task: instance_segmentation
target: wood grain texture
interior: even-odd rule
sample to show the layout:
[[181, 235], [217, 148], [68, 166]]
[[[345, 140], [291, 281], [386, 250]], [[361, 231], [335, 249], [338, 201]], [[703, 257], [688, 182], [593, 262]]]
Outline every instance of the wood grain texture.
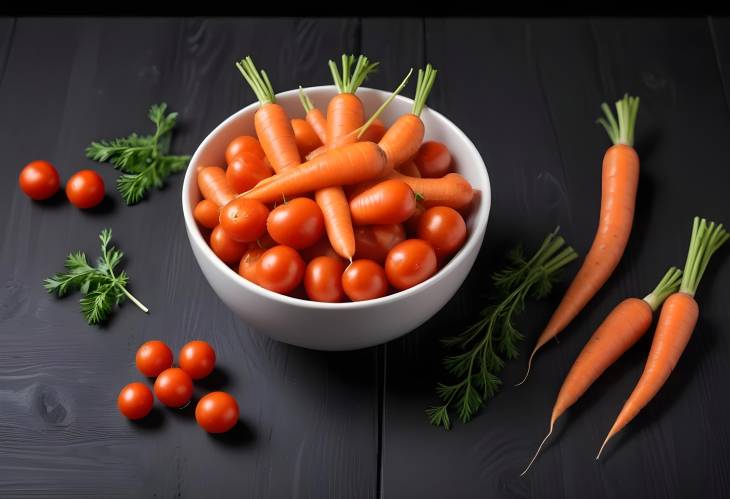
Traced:
[[[112, 187], [116, 173], [108, 166], [89, 164], [82, 150], [93, 139], [147, 129], [146, 110], [150, 104], [165, 99], [182, 117], [174, 148], [189, 153], [217, 123], [254, 99], [232, 62], [250, 52], [280, 90], [327, 81], [326, 61], [359, 41], [357, 20], [227, 20], [19, 19], [0, 89], [0, 145], [7, 154], [0, 175], [2, 181], [0, 267], [0, 497], [203, 497], [243, 496], [248, 497], [373, 497], [376, 493], [377, 392], [374, 350], [334, 355], [287, 347], [252, 333], [214, 296], [195, 263], [185, 234], [179, 203], [182, 175], [172, 178], [166, 190], [154, 192], [138, 206], [126, 208]], [[161, 409], [148, 427], [129, 423], [116, 413], [115, 400], [120, 387], [141, 377], [133, 367], [134, 352], [143, 340], [162, 338], [176, 350], [193, 337], [208, 340], [217, 350], [221, 371], [207, 386], [199, 385], [196, 394], [220, 387], [231, 392], [241, 405], [242, 424], [232, 436], [212, 438], [196, 427], [191, 408], [182, 412]], [[78, 248], [97, 255], [96, 233], [105, 226], [113, 227], [116, 240], [129, 257], [125, 263], [134, 293], [152, 309], [149, 317], [125, 304], [106, 329], [96, 330], [85, 325], [74, 296], [59, 301], [45, 294], [41, 280], [61, 268], [65, 254]], [[110, 196], [109, 209], [99, 213], [82, 213], [63, 201], [50, 205], [29, 202], [16, 187], [18, 167], [35, 158], [51, 159], [65, 179], [78, 168], [91, 166], [104, 176]]]
[[[0, 148], [5, 155], [0, 175], [0, 335], [0, 497], [85, 497], [514, 498], [730, 497], [730, 402], [725, 395], [730, 364], [729, 254], [726, 248], [715, 258], [698, 294], [702, 315], [692, 341], [664, 390], [611, 446], [601, 464], [593, 461], [596, 449], [641, 372], [650, 339], [641, 340], [562, 420], [553, 439], [526, 479], [518, 476], [546, 429], [550, 408], [564, 375], [596, 325], [622, 297], [646, 294], [668, 266], [683, 264], [693, 214], [730, 223], [728, 138], [730, 131], [730, 22], [726, 19], [385, 19], [254, 19], [19, 19], [0, 19]], [[148, 129], [147, 106], [164, 99], [181, 117], [174, 150], [189, 153], [224, 118], [255, 99], [232, 64], [248, 53], [268, 72], [276, 90], [331, 82], [326, 60], [345, 52], [362, 52], [382, 64], [365, 85], [393, 89], [408, 68], [431, 62], [441, 71], [428, 103], [462, 128], [484, 156], [493, 186], [492, 214], [480, 258], [460, 291], [433, 319], [403, 339], [372, 349], [342, 354], [313, 352], [276, 343], [248, 330], [211, 292], [190, 251], [179, 208], [180, 174], [136, 207], [126, 208], [112, 187], [116, 174], [110, 167], [87, 162], [82, 151], [91, 140]], [[601, 159], [609, 140], [595, 123], [601, 100], [615, 100], [626, 90], [642, 97], [636, 138], [642, 165], [636, 220], [629, 247], [615, 275], [566, 332], [542, 351], [526, 386], [511, 388], [524, 371], [524, 357], [505, 366], [503, 391], [470, 423], [446, 432], [430, 427], [422, 410], [434, 401], [433, 386], [441, 377], [438, 338], [455, 333], [472, 320], [490, 289], [487, 275], [503, 263], [503, 252], [521, 240], [531, 249], [556, 225], [581, 254], [590, 246], [599, 207]], [[241, 406], [241, 425], [230, 435], [215, 439], [197, 428], [191, 410], [158, 409], [145, 424], [130, 423], [117, 414], [114, 400], [123, 384], [142, 379], [133, 366], [135, 348], [150, 338], [164, 339], [176, 350], [193, 337], [211, 341], [218, 353], [220, 369], [195, 394], [219, 388], [232, 392]], [[102, 330], [85, 325], [74, 296], [59, 301], [47, 295], [39, 283], [61, 268], [66, 253], [78, 249], [97, 255], [96, 233], [110, 226], [126, 258], [132, 291], [152, 309], [148, 317], [126, 303]], [[16, 187], [19, 167], [39, 157], [54, 162], [64, 180], [79, 168], [92, 167], [101, 173], [110, 193], [104, 209], [83, 213], [60, 199], [32, 204]], [[561, 285], [549, 300], [533, 305], [520, 321], [526, 353], [565, 289]]]

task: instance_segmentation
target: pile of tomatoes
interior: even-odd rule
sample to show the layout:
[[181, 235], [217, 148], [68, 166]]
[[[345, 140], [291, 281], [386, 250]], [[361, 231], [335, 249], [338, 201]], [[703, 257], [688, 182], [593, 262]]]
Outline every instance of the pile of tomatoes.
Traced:
[[[137, 369], [146, 377], [156, 378], [153, 386], [154, 394], [164, 405], [173, 408], [182, 408], [190, 404], [193, 394], [193, 380], [203, 379], [211, 374], [215, 366], [216, 356], [214, 349], [205, 341], [195, 340], [184, 345], [180, 352], [178, 360], [179, 367], [173, 367], [173, 355], [171, 350], [163, 341], [152, 340], [143, 344], [137, 351], [135, 361]], [[196, 405], [195, 416], [199, 425], [209, 433], [222, 433], [228, 431], [236, 425], [239, 417], [239, 408], [235, 399], [225, 392], [217, 391], [204, 395]], [[125, 386], [118, 395], [117, 404], [120, 412], [129, 419], [136, 420], [144, 418], [151, 412], [153, 404], [153, 392], [142, 382], [134, 382]]]
[[[356, 251], [351, 262], [338, 255], [330, 244], [322, 211], [311, 194], [267, 205], [256, 200], [239, 197], [230, 202], [216, 204], [214, 193], [194, 206], [193, 214], [215, 254], [247, 280], [274, 292], [322, 302], [360, 301], [374, 299], [415, 286], [433, 276], [463, 245], [467, 237], [467, 227], [462, 213], [448, 206], [425, 205], [406, 183], [396, 178], [377, 182], [371, 185], [351, 186], [345, 189], [350, 205], [355, 234]], [[230, 143], [225, 152], [227, 168], [205, 167], [199, 170], [198, 181], [201, 192], [206, 192], [201, 177], [214, 175], [235, 193], [245, 192], [273, 173], [261, 146], [254, 136], [239, 136]], [[423, 177], [434, 178], [445, 176], [451, 169], [451, 156], [445, 145], [429, 140], [423, 143], [410, 165]], [[380, 197], [379, 210], [369, 209], [368, 200], [357, 198], [364, 193]]]
[[[60, 190], [60, 177], [55, 167], [47, 161], [37, 160], [29, 163], [22, 169], [19, 178], [19, 184], [22, 191], [33, 200], [46, 200], [55, 195]], [[103, 180], [99, 174], [92, 170], [85, 169], [77, 172], [69, 178], [66, 184], [65, 191], [67, 198], [75, 206], [84, 210], [98, 205], [103, 200], [105, 193], [105, 188]]]

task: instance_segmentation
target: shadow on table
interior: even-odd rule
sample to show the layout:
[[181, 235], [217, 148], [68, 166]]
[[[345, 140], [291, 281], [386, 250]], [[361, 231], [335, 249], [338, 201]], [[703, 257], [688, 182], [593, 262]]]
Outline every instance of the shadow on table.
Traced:
[[208, 434], [209, 438], [213, 441], [227, 447], [240, 447], [249, 446], [256, 441], [256, 434], [251, 426], [241, 419], [240, 418], [236, 425], [232, 429], [225, 433], [215, 434]]
[[153, 407], [149, 414], [143, 418], [139, 420], [135, 420], [129, 421], [132, 425], [143, 430], [156, 430], [163, 427], [165, 423], [164, 415], [161, 409], [157, 407]]

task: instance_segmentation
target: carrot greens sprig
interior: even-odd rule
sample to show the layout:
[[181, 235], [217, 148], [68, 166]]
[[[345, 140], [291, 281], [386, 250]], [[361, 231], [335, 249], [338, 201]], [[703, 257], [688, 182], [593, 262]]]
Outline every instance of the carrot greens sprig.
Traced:
[[524, 337], [514, 326], [515, 317], [524, 309], [527, 297], [541, 299], [548, 295], [559, 275], [559, 271], [578, 256], [573, 248], [566, 245], [564, 239], [557, 235], [557, 230], [547, 236], [540, 248], [530, 259], [525, 259], [520, 249], [513, 250], [509, 255], [512, 265], [492, 275], [492, 279], [501, 296], [499, 302], [490, 304], [481, 311], [482, 318], [455, 337], [445, 338], [442, 342], [446, 347], [456, 349], [457, 353], [450, 354], [443, 359], [444, 368], [458, 380], [450, 384], [440, 382], [435, 389], [443, 404], [428, 408], [426, 412], [431, 424], [449, 429], [451, 425], [449, 410], [453, 405], [459, 418], [464, 423], [468, 422], [483, 404], [495, 394], [501, 382], [498, 375], [504, 364], [504, 358], [512, 359], [518, 356], [517, 344]]
[[692, 235], [684, 272], [680, 288], [680, 292], [694, 296], [712, 255], [730, 238], [730, 234], [724, 229], [722, 224], [717, 224], [713, 222], [708, 223], [706, 219], [702, 219], [695, 217], [693, 221]]
[[417, 116], [420, 116], [429, 95], [434, 84], [438, 71], [433, 68], [431, 64], [427, 64], [425, 70], [419, 68], [416, 91], [412, 113]]
[[[340, 93], [346, 93], [353, 94], [371, 73], [373, 73], [379, 64], [378, 62], [371, 62], [365, 55], [359, 55], [356, 62], [355, 55], [341, 55], [342, 69], [341, 74], [336, 64], [333, 60], [327, 61], [334, 81]], [[352, 68], [355, 63], [354, 70]]]
[[267, 74], [264, 70], [258, 71], [251, 57], [249, 55], [236, 63], [236, 66], [252, 89], [262, 105], [276, 103], [276, 96]]
[[633, 147], [634, 139], [634, 131], [639, 105], [639, 98], [624, 94], [624, 97], [615, 103], [618, 122], [615, 118], [611, 109], [608, 104], [604, 102], [601, 106], [605, 116], [598, 119], [597, 122], [603, 126], [614, 144], [623, 144]]

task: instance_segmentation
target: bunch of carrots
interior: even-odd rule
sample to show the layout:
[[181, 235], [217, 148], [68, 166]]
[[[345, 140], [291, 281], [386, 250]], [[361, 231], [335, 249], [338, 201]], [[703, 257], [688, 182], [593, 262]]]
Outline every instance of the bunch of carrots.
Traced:
[[[695, 216], [684, 271], [671, 266], [653, 291], [643, 298], [627, 298], [613, 309], [594, 333], [575, 361], [560, 389], [550, 417], [549, 430], [523, 474], [527, 472], [551, 434], [557, 421], [619, 357], [635, 344], [650, 329], [654, 313], [661, 308], [653, 340], [643, 373], [608, 433], [597, 455], [597, 460], [607, 443], [635, 417], [661, 389], [679, 360], [696, 326], [700, 310], [694, 296], [711, 257], [730, 237], [722, 225]], [[607, 281], [621, 259], [631, 232], [639, 174], [639, 158], [633, 146], [635, 125], [639, 103], [638, 98], [626, 96], [616, 103], [616, 118], [607, 103], [602, 105], [605, 117], [597, 120], [608, 132], [613, 144], [604, 155], [601, 205], [598, 228], [592, 245], [582, 265], [537, 341], [528, 362], [527, 374], [520, 384], [526, 382], [536, 352], [566, 328]]]
[[267, 72], [258, 70], [249, 56], [235, 64], [261, 104], [254, 116], [256, 136], [239, 136], [229, 143], [225, 152], [227, 167], [208, 166], [198, 169], [198, 186], [203, 198], [194, 208], [194, 217], [202, 228], [210, 229], [209, 244], [216, 255], [250, 281], [272, 291], [322, 302], [358, 301], [378, 298], [419, 284], [434, 275], [461, 248], [467, 237], [466, 219], [475, 193], [467, 180], [453, 170], [451, 154], [444, 144], [424, 140], [426, 129], [420, 117], [438, 72], [429, 65], [418, 72], [413, 109], [387, 126], [377, 117], [406, 85], [413, 70], [369, 119], [356, 91], [378, 65], [364, 56], [343, 55], [340, 68], [333, 60], [328, 63], [338, 92], [323, 110], [317, 109], [300, 86], [303, 118], [292, 118], [278, 102]]

